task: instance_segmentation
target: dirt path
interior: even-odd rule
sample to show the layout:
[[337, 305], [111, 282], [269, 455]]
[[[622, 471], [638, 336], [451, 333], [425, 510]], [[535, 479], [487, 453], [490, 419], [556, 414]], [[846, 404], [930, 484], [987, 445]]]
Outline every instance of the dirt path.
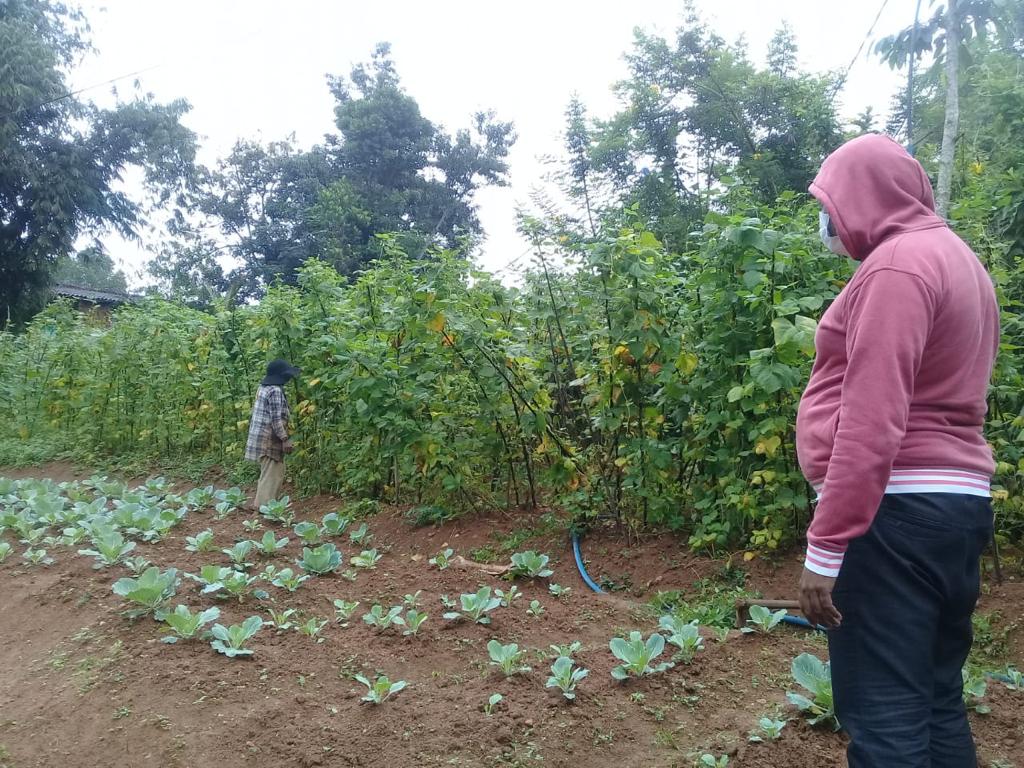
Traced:
[[[384, 559], [351, 583], [337, 576], [312, 579], [292, 594], [271, 587], [276, 609], [295, 608], [304, 617], [332, 618], [335, 597], [362, 602], [348, 627], [328, 624], [319, 643], [294, 631], [262, 630], [251, 643], [256, 652], [251, 660], [231, 660], [213, 652], [207, 643], [160, 644], [159, 625], [150, 619], [132, 622], [120, 616], [124, 606], [109, 588], [125, 569], [92, 570], [91, 560], [60, 550], [50, 568], [24, 566], [14, 553], [0, 569], [0, 766], [11, 768], [84, 766], [189, 768], [251, 766], [542, 766], [571, 767], [691, 766], [703, 751], [733, 756], [729, 766], [838, 766], [844, 764], [842, 737], [806, 726], [785, 703], [790, 660], [804, 650], [826, 656], [823, 639], [785, 627], [766, 637], [731, 636], [724, 644], [710, 638], [696, 660], [659, 676], [621, 684], [611, 679], [610, 637], [635, 628], [650, 634], [658, 621], [640, 602], [658, 588], [686, 588], [720, 569], [720, 563], [683, 554], [665, 538], [629, 546], [607, 531], [587, 540], [591, 569], [621, 581], [627, 573], [633, 587], [606, 598], [588, 592], [576, 573], [564, 534], [553, 530], [525, 539], [518, 549], [537, 548], [552, 555], [555, 581], [573, 590], [568, 598], [555, 600], [544, 583], [518, 582], [525, 596], [511, 608], [497, 610], [491, 627], [442, 621], [440, 596], [475, 591], [479, 584], [505, 588], [508, 584], [476, 571], [430, 569], [426, 561], [446, 545], [467, 556], [543, 528], [535, 515], [481, 517], [436, 528], [413, 529], [396, 510], [366, 520]], [[487, 664], [486, 642], [492, 638], [543, 652], [551, 643], [583, 642], [578, 662], [591, 670], [574, 705], [544, 687], [551, 659], [531, 656], [531, 672], [506, 679]], [[219, 548], [253, 536], [243, 531], [241, 514], [218, 522], [207, 512], [195, 512], [163, 542], [138, 548], [154, 564], [196, 573], [203, 564], [227, 564], [223, 554], [185, 552], [185, 537], [212, 527]], [[1024, 696], [992, 685], [992, 715], [973, 719], [986, 765], [1024, 756]], [[374, 631], [359, 619], [371, 604], [394, 605], [416, 590], [429, 617], [418, 638]], [[267, 612], [260, 602], [215, 601], [190, 580], [182, 580], [175, 600], [196, 609], [218, 603], [224, 625]], [[363, 704], [352, 673], [379, 673], [408, 681], [410, 687], [379, 707]], [[782, 596], [793, 582], [795, 558], [785, 558], [775, 568], [756, 563], [749, 579], [771, 596]], [[746, 741], [758, 718], [776, 712], [793, 718], [778, 743], [756, 745]], [[299, 519], [317, 520], [339, 502], [322, 496], [296, 504]], [[1014, 583], [986, 599], [1020, 610], [1022, 593]], [[293, 534], [283, 553], [258, 563], [286, 567], [301, 552]], [[489, 717], [482, 707], [494, 691], [506, 697]], [[533, 618], [524, 610], [533, 598], [544, 604], [544, 614]], [[357, 553], [346, 537], [339, 544], [346, 557]]]

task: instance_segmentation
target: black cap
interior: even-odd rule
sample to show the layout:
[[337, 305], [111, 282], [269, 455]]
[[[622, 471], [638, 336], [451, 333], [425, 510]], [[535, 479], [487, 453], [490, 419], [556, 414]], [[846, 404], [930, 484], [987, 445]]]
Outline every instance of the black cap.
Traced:
[[282, 359], [277, 359], [268, 363], [265, 376], [261, 383], [265, 386], [282, 386], [301, 373], [300, 369], [292, 366], [286, 361]]

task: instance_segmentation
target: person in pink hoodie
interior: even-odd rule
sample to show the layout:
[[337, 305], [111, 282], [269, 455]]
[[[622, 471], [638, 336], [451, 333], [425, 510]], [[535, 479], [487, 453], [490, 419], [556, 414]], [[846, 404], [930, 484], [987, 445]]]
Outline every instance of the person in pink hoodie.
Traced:
[[801, 470], [819, 495], [809, 532], [799, 600], [807, 619], [827, 627], [837, 717], [850, 737], [848, 757], [850, 768], [975, 768], [975, 749], [962, 698], [961, 670], [972, 644], [971, 616], [980, 590], [980, 557], [992, 534], [990, 479], [994, 469], [993, 454], [983, 435], [987, 390], [998, 346], [999, 316], [992, 280], [974, 253], [935, 212], [932, 188], [923, 167], [898, 144], [882, 135], [866, 135], [848, 142], [827, 158], [809, 191], [822, 204], [822, 238], [830, 249], [860, 262], [857, 272], [821, 318], [815, 337], [816, 360], [798, 411], [796, 441]]

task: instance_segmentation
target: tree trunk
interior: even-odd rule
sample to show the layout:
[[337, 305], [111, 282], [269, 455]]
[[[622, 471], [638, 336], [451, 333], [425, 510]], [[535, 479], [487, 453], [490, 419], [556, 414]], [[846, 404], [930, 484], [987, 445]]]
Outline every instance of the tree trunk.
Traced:
[[958, 0], [948, 0], [946, 16], [946, 69], [947, 89], [943, 135], [940, 155], [936, 205], [937, 213], [943, 217], [947, 217], [950, 201], [952, 176], [954, 164], [956, 138], [959, 124], [959, 76], [960, 20]]

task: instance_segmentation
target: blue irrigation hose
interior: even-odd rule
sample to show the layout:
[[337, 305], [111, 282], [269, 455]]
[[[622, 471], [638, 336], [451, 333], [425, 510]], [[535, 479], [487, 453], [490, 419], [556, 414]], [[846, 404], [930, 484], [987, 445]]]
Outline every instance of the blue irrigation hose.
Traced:
[[604, 592], [593, 580], [589, 575], [584, 565], [580, 547], [580, 538], [578, 533], [575, 529], [571, 531], [571, 536], [575, 561], [580, 575], [584, 582], [592, 591], [603, 594]]
[[[575, 562], [580, 575], [587, 586], [594, 592], [603, 594], [604, 592], [593, 580], [589, 575], [584, 565], [580, 545], [580, 536], [576, 530], [571, 530], [571, 537]], [[820, 625], [813, 625], [805, 618], [798, 616], [787, 615], [782, 618], [782, 622], [788, 624], [802, 628], [823, 632], [827, 631], [825, 627]], [[1000, 673], [986, 672], [986, 677], [1006, 684], [1011, 682], [1009, 676]]]

